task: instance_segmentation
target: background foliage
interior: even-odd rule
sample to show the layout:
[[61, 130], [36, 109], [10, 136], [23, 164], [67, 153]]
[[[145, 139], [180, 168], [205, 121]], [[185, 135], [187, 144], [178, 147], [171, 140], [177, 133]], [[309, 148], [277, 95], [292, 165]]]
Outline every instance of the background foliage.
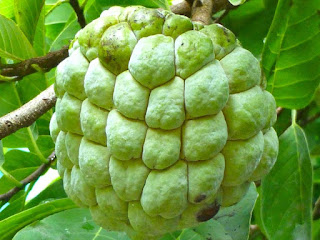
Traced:
[[[221, 22], [236, 34], [243, 46], [253, 52], [261, 62], [268, 90], [275, 96], [278, 106], [283, 108], [278, 116], [278, 121], [275, 127], [280, 138], [280, 152], [277, 162], [270, 174], [260, 182], [257, 188], [253, 185], [244, 199], [234, 206], [221, 210], [215, 218], [193, 229], [189, 229], [166, 235], [162, 240], [179, 239], [245, 240], [249, 238], [253, 240], [268, 239], [272, 240], [309, 239], [320, 239], [320, 222], [315, 204], [320, 194], [320, 91], [316, 92], [320, 79], [320, 0], [241, 0], [229, 0], [235, 7], [225, 15]], [[38, 56], [42, 56], [51, 51], [58, 50], [69, 43], [80, 28], [76, 15], [68, 0], [0, 0], [0, 117], [18, 108], [51, 85], [55, 79], [54, 68], [49, 72], [39, 71], [16, 82], [7, 82], [5, 77], [1, 75], [1, 65], [14, 63]], [[29, 194], [42, 179], [32, 182], [7, 202], [0, 202], [0, 238], [17, 240], [40, 239], [117, 239], [122, 240], [129, 239], [124, 233], [108, 232], [95, 225], [87, 209], [79, 209], [66, 197], [60, 177], [48, 182], [43, 190], [31, 198]], [[19, 184], [15, 179], [20, 181], [36, 170], [54, 150], [54, 145], [49, 135], [49, 123], [53, 110], [50, 110], [31, 126], [20, 130], [0, 141], [0, 191], [1, 195]], [[114, 5], [132, 5], [137, 4], [151, 7], [168, 9], [170, 2], [165, 0], [79, 0], [87, 23], [98, 17], [102, 11]], [[224, 13], [220, 11], [214, 18]]]

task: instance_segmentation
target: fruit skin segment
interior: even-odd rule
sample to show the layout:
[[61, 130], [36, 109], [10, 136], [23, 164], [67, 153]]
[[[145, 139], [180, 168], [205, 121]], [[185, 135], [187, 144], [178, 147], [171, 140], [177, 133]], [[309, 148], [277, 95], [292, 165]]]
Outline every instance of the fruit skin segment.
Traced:
[[64, 188], [69, 197], [79, 206], [89, 208], [95, 222], [104, 228], [113, 231], [124, 231], [133, 239], [158, 239], [166, 233], [197, 225], [212, 218], [219, 210], [220, 206], [227, 207], [239, 202], [246, 193], [251, 181], [256, 181], [268, 174], [275, 162], [278, 154], [278, 137], [272, 127], [276, 121], [276, 104], [274, 98], [261, 84], [261, 72], [258, 60], [248, 51], [240, 46], [238, 41], [231, 31], [218, 24], [204, 26], [189, 19], [163, 10], [149, 9], [139, 6], [125, 7], [113, 7], [103, 12], [100, 17], [78, 32], [69, 50], [70, 56], [59, 64], [56, 73], [55, 91], [57, 97], [56, 110], [50, 122], [50, 134], [56, 145], [57, 169], [64, 182]]

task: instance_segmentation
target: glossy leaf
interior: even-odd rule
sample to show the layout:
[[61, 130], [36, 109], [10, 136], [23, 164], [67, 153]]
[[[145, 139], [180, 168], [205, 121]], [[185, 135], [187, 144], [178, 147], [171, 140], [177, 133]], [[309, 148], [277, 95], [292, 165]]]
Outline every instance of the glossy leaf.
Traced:
[[205, 240], [205, 238], [198, 233], [191, 229], [184, 229], [181, 234], [177, 239], [178, 240], [185, 240], [189, 239], [196, 240]]
[[[231, 236], [226, 230], [224, 226], [219, 222], [215, 220], [211, 220], [203, 224], [200, 224], [194, 231], [201, 235], [205, 240], [209, 239], [216, 240], [233, 240]], [[186, 240], [189, 238], [185, 238], [185, 240]]]
[[[55, 213], [63, 211], [69, 209], [77, 207], [70, 199], [61, 199], [57, 200], [42, 204], [19, 213], [11, 216], [1, 221], [0, 222], [0, 235], [2, 238], [2, 240], [11, 240], [12, 238], [19, 230], [32, 223], [42, 219]], [[37, 239], [36, 237], [32, 239]]]
[[75, 15], [72, 15], [69, 20], [64, 26], [62, 30], [55, 36], [55, 38], [51, 44], [49, 51], [52, 51], [61, 49], [62, 46], [67, 45], [68, 45], [75, 35], [80, 29], [79, 23], [78, 23]]
[[63, 186], [62, 179], [58, 179], [60, 180], [55, 181], [52, 183], [45, 189], [35, 197], [29, 201], [26, 205], [26, 209], [33, 207], [47, 201], [54, 199], [66, 198], [67, 196], [64, 190]]
[[[125, 233], [115, 232], [109, 232], [96, 225], [93, 221], [91, 217], [89, 209], [82, 209], [76, 208], [57, 213], [46, 218], [34, 224], [23, 229], [14, 236], [13, 240], [30, 240], [39, 239], [54, 240], [58, 239], [79, 240], [130, 240]], [[55, 201], [61, 201], [60, 199]]]
[[12, 197], [9, 202], [9, 205], [6, 207], [1, 211], [0, 212], [0, 221], [23, 210], [25, 202], [26, 194], [24, 190], [22, 190], [17, 194]]
[[[5, 169], [18, 180], [22, 180], [33, 172], [40, 166], [41, 162], [39, 158], [39, 157], [32, 153], [19, 150], [9, 150], [5, 155], [5, 161], [3, 165], [4, 170]], [[6, 177], [2, 176], [0, 179], [0, 194], [4, 193], [8, 191], [12, 188], [14, 187], [13, 183], [9, 181]]]
[[8, 18], [12, 18], [14, 15], [14, 0], [0, 0], [0, 15], [2, 15]]
[[44, 0], [31, 0], [33, 1], [25, 0], [15, 0], [15, 17], [17, 24], [22, 31], [28, 39], [30, 43], [32, 43], [35, 35], [36, 29], [41, 11], [44, 4]]
[[302, 129], [294, 123], [291, 127], [286, 130], [279, 138], [279, 153], [277, 162], [269, 174], [262, 180], [261, 199], [261, 216], [268, 239], [273, 240], [284, 239], [288, 240], [303, 239], [311, 239], [311, 213], [312, 183], [312, 171], [310, 158], [306, 138]]
[[268, 80], [268, 88], [274, 96], [279, 106], [296, 109], [305, 107], [312, 100], [314, 92], [320, 81], [320, 47], [320, 16], [319, 12], [320, 8], [320, 0], [310, 0], [307, 5], [304, 0], [279, 0], [273, 21], [266, 39], [262, 57], [262, 64]]
[[251, 218], [252, 213], [258, 195], [256, 189], [255, 185], [256, 184], [252, 183], [247, 193], [243, 199], [238, 203], [233, 206], [225, 208], [222, 208], [214, 218], [216, 220], [223, 225], [227, 233], [235, 240], [247, 240], [249, 233], [249, 229]]
[[251, 0], [229, 12], [222, 20], [222, 24], [231, 30], [237, 37], [240, 41], [243, 47], [247, 49], [253, 53], [257, 58], [261, 58], [262, 49], [264, 44], [264, 40], [268, 32], [268, 30], [272, 21], [274, 13], [277, 0], [270, 0], [276, 3], [271, 4], [267, 4], [262, 0]]
[[37, 55], [42, 56], [46, 54], [46, 40], [45, 17], [45, 11], [44, 7], [43, 7], [38, 20], [33, 41], [33, 45], [35, 52], [36, 50]]
[[2, 57], [20, 61], [26, 59], [33, 57], [36, 55], [34, 50], [32, 46], [26, 37], [16, 24], [12, 20], [0, 15], [0, 57]]

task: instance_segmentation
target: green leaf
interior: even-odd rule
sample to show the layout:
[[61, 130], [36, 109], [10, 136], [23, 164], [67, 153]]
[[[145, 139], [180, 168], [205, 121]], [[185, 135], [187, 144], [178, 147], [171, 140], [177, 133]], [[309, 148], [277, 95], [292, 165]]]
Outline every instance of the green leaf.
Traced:
[[44, 190], [40, 193], [34, 198], [27, 203], [26, 208], [27, 209], [35, 206], [46, 201], [54, 199], [66, 198], [67, 196], [65, 192], [63, 187], [63, 183], [61, 179], [57, 180], [52, 183]]
[[23, 33], [12, 20], [0, 15], [0, 57], [8, 58], [10, 59], [22, 61], [22, 60], [34, 57], [36, 54], [30, 43], [26, 37]]
[[169, 4], [167, 0], [111, 0], [107, 1], [101, 0], [96, 0], [97, 3], [105, 9], [110, 7], [113, 6], [124, 6], [139, 5], [152, 8], [161, 8], [169, 10], [170, 9]]
[[8, 18], [10, 18], [14, 17], [14, 0], [0, 0], [0, 15], [2, 15]]
[[262, 57], [262, 63], [268, 82], [268, 88], [274, 96], [279, 106], [295, 109], [302, 108], [309, 104], [313, 97], [314, 92], [320, 81], [320, 47], [320, 16], [319, 12], [320, 8], [320, 0], [310, 0], [307, 5], [304, 0], [279, 0], [273, 21], [266, 39]]
[[18, 94], [14, 86], [14, 83], [0, 83], [0, 107], [1, 105], [0, 112], [0, 116], [2, 116], [14, 110], [20, 106], [20, 104], [17, 98]]
[[[28, 225], [34, 222], [42, 219], [46, 217], [55, 213], [60, 212], [67, 209], [75, 208], [77, 206], [69, 199], [61, 199], [57, 200], [42, 204], [19, 213], [9, 217], [1, 221], [0, 222], [0, 235], [2, 238], [2, 240], [11, 240], [16, 233], [18, 231]], [[67, 217], [64, 221], [69, 221]], [[38, 238], [33, 238], [36, 239]]]
[[36, 31], [36, 29], [41, 11], [44, 4], [44, 0], [35, 0], [31, 1], [27, 0], [15, 0], [14, 4], [15, 16], [17, 24], [28, 39], [30, 43], [33, 43], [34, 36]]
[[[19, 150], [9, 150], [5, 155], [5, 161], [3, 165], [3, 168], [7, 170], [10, 174], [20, 181], [21, 180], [22, 180], [36, 170], [40, 165], [42, 163], [38, 156], [32, 153]], [[16, 186], [4, 176], [3, 175], [0, 179], [0, 194], [2, 194], [8, 191], [12, 188]]]
[[243, 199], [239, 202], [233, 206], [225, 208], [220, 209], [218, 214], [213, 218], [223, 225], [227, 233], [231, 236], [233, 240], [244, 240], [248, 239], [250, 222], [255, 203], [258, 195], [256, 189], [255, 185], [256, 184], [252, 183], [247, 193]]
[[15, 214], [22, 211], [24, 207], [25, 202], [26, 194], [24, 190], [22, 190], [11, 198], [9, 202], [9, 205], [3, 209], [0, 213], [0, 220], [2, 220]]
[[282, 134], [279, 139], [279, 153], [277, 162], [269, 174], [262, 180], [261, 199], [261, 216], [268, 239], [273, 240], [284, 239], [288, 240], [303, 239], [310, 239], [311, 237], [312, 183], [312, 170], [308, 147], [305, 135], [302, 129], [298, 125], [294, 124]]
[[45, 19], [45, 11], [44, 7], [43, 7], [38, 20], [37, 24], [33, 41], [33, 46], [38, 56], [42, 56], [46, 54], [46, 38]]
[[177, 239], [178, 240], [205, 240], [205, 238], [203, 237], [198, 233], [191, 229], [184, 229], [181, 234]]
[[261, 58], [262, 48], [263, 48], [264, 40], [267, 34], [274, 15], [275, 8], [276, 4], [270, 6], [265, 4], [263, 0], [251, 0], [231, 11], [223, 19], [222, 23], [234, 33], [240, 41], [243, 47], [247, 49], [253, 53], [257, 58]]
[[[109, 232], [96, 225], [93, 221], [89, 210], [76, 208], [64, 211], [50, 216], [23, 229], [14, 236], [13, 240], [32, 240], [37, 239], [54, 240], [58, 239], [79, 240], [130, 240], [125, 233], [115, 232]], [[61, 201], [60, 199], [55, 201]]]
[[[15, 83], [0, 83], [0, 116], [2, 116], [16, 109], [21, 106], [20, 98]], [[3, 139], [3, 146], [6, 147], [21, 147], [19, 148], [27, 147], [27, 140], [30, 138], [26, 129], [20, 129], [15, 133]]]
[[64, 27], [55, 38], [51, 44], [49, 51], [53, 51], [56, 50], [61, 49], [62, 46], [67, 45], [68, 45], [75, 35], [80, 29], [80, 27], [75, 15], [72, 15], [69, 20], [64, 26]]
[[3, 166], [8, 172], [19, 169], [25, 169], [31, 167], [38, 167], [42, 163], [38, 156], [32, 153], [15, 149], [13, 149], [8, 151], [5, 155], [5, 162]]
[[21, 104], [23, 104], [29, 101], [39, 94], [48, 87], [46, 82], [45, 75], [42, 73], [35, 73], [25, 77], [16, 84], [16, 85], [20, 100], [21, 100]]
[[242, 4], [247, 0], [229, 0], [229, 1], [233, 6], [237, 6]]
[[312, 233], [313, 235], [312, 239], [315, 240], [316, 240], [320, 239], [320, 219], [317, 220], [313, 222], [313, 233]]
[[63, 2], [57, 6], [46, 16], [45, 23], [47, 25], [61, 23], [66, 23], [69, 19], [71, 15], [75, 14], [73, 9], [69, 3], [67, 2]]
[[[214, 240], [233, 240], [232, 238], [221, 223], [215, 220], [211, 220], [203, 224], [201, 224], [193, 230], [201, 235], [205, 240], [209, 239]], [[188, 239], [187, 237], [186, 240]]]

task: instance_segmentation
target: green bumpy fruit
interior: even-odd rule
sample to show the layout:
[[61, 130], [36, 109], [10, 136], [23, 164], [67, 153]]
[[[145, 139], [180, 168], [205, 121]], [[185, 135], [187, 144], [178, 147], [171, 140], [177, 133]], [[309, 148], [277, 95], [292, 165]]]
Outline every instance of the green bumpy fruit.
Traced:
[[248, 51], [240, 46], [233, 33], [218, 24], [203, 26], [184, 17], [166, 11], [136, 7], [113, 7], [102, 13], [100, 17], [78, 32], [69, 51], [70, 56], [57, 67], [55, 89], [57, 97], [56, 110], [50, 124], [51, 135], [56, 144], [57, 168], [63, 180], [66, 193], [79, 206], [90, 208], [93, 219], [104, 228], [116, 231], [125, 231], [134, 239], [157, 239], [165, 233], [196, 225], [213, 217], [218, 211], [220, 206], [227, 207], [240, 201], [246, 193], [251, 181], [259, 180], [270, 171], [278, 156], [278, 138], [272, 127], [276, 120], [276, 104], [272, 95], [263, 88], [261, 81], [261, 72], [258, 60]]

